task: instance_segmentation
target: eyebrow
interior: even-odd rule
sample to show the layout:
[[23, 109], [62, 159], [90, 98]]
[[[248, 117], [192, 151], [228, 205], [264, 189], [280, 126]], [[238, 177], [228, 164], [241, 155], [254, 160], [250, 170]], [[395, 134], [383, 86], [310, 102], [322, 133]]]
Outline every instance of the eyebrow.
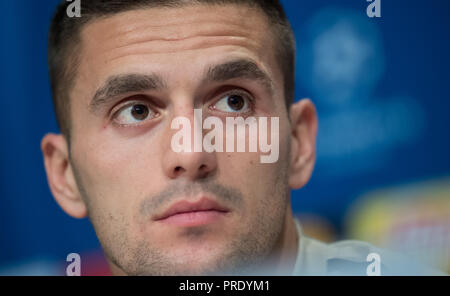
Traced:
[[163, 80], [158, 76], [154, 74], [122, 74], [109, 77], [104, 84], [95, 93], [90, 103], [90, 108], [94, 113], [100, 109], [103, 106], [109, 103], [109, 101], [115, 97], [132, 92], [140, 92], [144, 91], [165, 89], [166, 86]]
[[[163, 89], [167, 89], [165, 82], [161, 77], [155, 74], [135, 74], [120, 74], [109, 77], [103, 85], [95, 93], [89, 105], [92, 112], [95, 113], [115, 98], [121, 95], [133, 92], [140, 92], [152, 90], [157, 91]], [[222, 82], [234, 79], [243, 79], [256, 80], [265, 87], [270, 94], [274, 93], [273, 83], [268, 74], [259, 68], [255, 62], [249, 59], [237, 59], [209, 67], [202, 82]]]
[[249, 59], [237, 59], [217, 65], [211, 66], [207, 71], [206, 78], [206, 82], [214, 81], [215, 82], [223, 82], [228, 80], [237, 79], [243, 79], [256, 80], [265, 87], [268, 92], [272, 94], [274, 91], [273, 82], [269, 75], [264, 71], [253, 61]]

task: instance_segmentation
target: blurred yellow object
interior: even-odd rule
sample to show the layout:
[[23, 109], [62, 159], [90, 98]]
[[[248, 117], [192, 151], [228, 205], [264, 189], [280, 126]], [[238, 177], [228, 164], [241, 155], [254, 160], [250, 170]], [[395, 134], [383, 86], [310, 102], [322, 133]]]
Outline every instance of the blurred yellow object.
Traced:
[[415, 258], [420, 261], [450, 273], [450, 178], [443, 179], [379, 190], [363, 195], [352, 207], [346, 219], [347, 237], [365, 241], [381, 247], [393, 250]]
[[336, 231], [331, 222], [330, 222], [323, 217], [308, 213], [299, 213], [294, 215], [299, 220], [301, 227], [302, 233], [309, 237], [316, 239], [323, 242], [330, 243], [336, 241]]

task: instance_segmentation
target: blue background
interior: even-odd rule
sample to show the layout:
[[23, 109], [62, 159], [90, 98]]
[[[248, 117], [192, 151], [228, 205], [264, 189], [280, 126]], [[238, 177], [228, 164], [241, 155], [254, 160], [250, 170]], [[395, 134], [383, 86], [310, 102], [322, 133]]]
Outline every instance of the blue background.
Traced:
[[[365, 11], [368, 4], [365, 0], [315, 1], [284, 0], [284, 5], [297, 37], [298, 49], [296, 98], [311, 97], [317, 106], [319, 117], [318, 159], [314, 175], [306, 187], [292, 193], [294, 212], [314, 213], [329, 219], [343, 237], [343, 220], [351, 204], [363, 193], [381, 187], [448, 176], [450, 172], [449, 105], [450, 2], [445, 0], [382, 0], [382, 18], [368, 18]], [[31, 260], [63, 260], [69, 252], [88, 252], [99, 248], [98, 241], [88, 219], [76, 220], [66, 215], [53, 200], [47, 185], [40, 148], [40, 140], [46, 132], [58, 132], [51, 101], [46, 60], [47, 34], [51, 16], [58, 0], [30, 1], [1, 0], [0, 4], [1, 68], [0, 130], [1, 134], [0, 159], [0, 267]], [[330, 63], [324, 68], [319, 68], [324, 57]]]

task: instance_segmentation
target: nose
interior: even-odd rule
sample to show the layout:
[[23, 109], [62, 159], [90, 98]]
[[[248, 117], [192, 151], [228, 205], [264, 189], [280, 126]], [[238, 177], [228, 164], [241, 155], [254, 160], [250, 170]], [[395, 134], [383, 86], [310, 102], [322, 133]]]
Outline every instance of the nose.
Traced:
[[175, 179], [183, 177], [192, 180], [200, 179], [205, 178], [211, 175], [216, 169], [216, 163], [214, 153], [202, 152], [167, 152], [173, 156], [167, 157], [164, 163], [164, 169], [168, 178]]
[[[206, 152], [201, 146], [201, 149], [194, 149], [194, 143], [197, 136], [198, 139], [199, 135], [203, 140], [203, 131], [197, 127], [202, 125], [198, 122], [204, 119], [200, 118], [196, 118], [190, 113], [190, 124], [191, 130], [190, 134], [191, 138], [191, 149], [188, 151], [184, 150], [180, 152], [176, 152], [171, 145], [171, 138], [180, 130], [175, 130], [168, 127], [169, 131], [166, 133], [169, 137], [165, 140], [168, 145], [167, 145], [162, 159], [163, 169], [167, 177], [171, 179], [184, 178], [191, 180], [206, 178], [214, 174], [217, 168], [216, 152]], [[193, 121], [197, 121], [197, 125], [194, 125]]]

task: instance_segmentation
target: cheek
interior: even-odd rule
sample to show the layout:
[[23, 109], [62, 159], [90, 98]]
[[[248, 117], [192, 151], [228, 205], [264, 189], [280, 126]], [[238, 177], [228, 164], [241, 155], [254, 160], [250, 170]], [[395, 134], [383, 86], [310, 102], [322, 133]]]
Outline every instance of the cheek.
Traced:
[[[270, 118], [268, 121], [269, 126], [266, 133], [268, 137], [264, 140], [258, 136], [255, 140], [258, 152], [231, 152], [233, 153], [221, 152], [217, 153], [218, 165], [221, 174], [225, 175], [228, 180], [232, 180], [234, 184], [249, 187], [254, 191], [269, 186], [273, 186], [280, 176], [287, 172], [289, 166], [291, 145], [291, 139], [290, 128], [287, 116], [279, 116], [278, 128], [272, 129], [278, 136], [274, 138], [278, 144], [270, 145], [270, 150], [266, 153], [260, 152], [260, 141], [266, 143], [271, 141], [272, 126], [270, 124]], [[269, 155], [277, 155], [278, 157], [274, 163], [263, 163], [263, 156]], [[249, 132], [247, 128], [246, 133], [247, 137], [244, 150], [249, 151]], [[255, 187], [250, 187], [256, 184], [259, 184]], [[227, 140], [224, 137], [224, 142]]]
[[283, 183], [282, 176], [286, 176], [288, 163], [287, 158], [288, 151], [284, 148], [280, 150], [280, 156], [277, 162], [268, 164], [266, 163], [261, 163], [260, 153], [252, 153], [248, 152], [242, 153], [218, 153], [217, 156], [219, 172], [219, 181], [236, 187], [246, 196], [250, 199], [259, 199], [273, 192], [275, 186], [280, 186], [280, 182]]
[[152, 146], [141, 142], [123, 142], [112, 140], [99, 139], [95, 142], [86, 141], [81, 145], [74, 147], [74, 158], [82, 184], [89, 199], [93, 202], [95, 202], [97, 207], [106, 208], [113, 212], [129, 213], [127, 215], [133, 215], [140, 200], [151, 194], [158, 191], [158, 184], [163, 184], [159, 179], [161, 175], [158, 163], [158, 152], [152, 150]]

